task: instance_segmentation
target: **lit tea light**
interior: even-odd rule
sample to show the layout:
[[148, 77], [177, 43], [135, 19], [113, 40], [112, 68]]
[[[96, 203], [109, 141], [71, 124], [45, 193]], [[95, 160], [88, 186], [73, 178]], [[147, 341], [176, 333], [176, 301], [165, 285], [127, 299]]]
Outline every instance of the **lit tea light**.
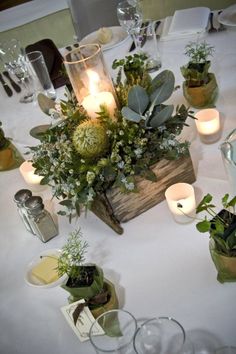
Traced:
[[213, 109], [209, 108], [211, 109], [205, 109], [198, 112], [195, 115], [196, 120], [195, 121], [201, 140], [205, 143], [213, 143], [217, 141], [219, 139], [220, 135], [220, 119], [219, 112], [215, 109]]
[[84, 98], [81, 104], [87, 112], [89, 117], [92, 118], [96, 118], [97, 116], [97, 112], [100, 112], [101, 110], [100, 106], [105, 104], [109, 112], [112, 117], [114, 116], [114, 112], [116, 107], [116, 103], [114, 97], [111, 92], [105, 91], [99, 92], [98, 88], [99, 82], [99, 75], [94, 71], [89, 69], [88, 68], [87, 73], [89, 80], [89, 90], [90, 94]]
[[196, 205], [194, 189], [190, 184], [184, 183], [178, 183], [171, 186], [165, 191], [165, 195], [168, 206], [173, 215], [174, 219], [179, 223], [188, 223], [192, 221], [195, 215]]
[[20, 172], [26, 183], [33, 191], [40, 191], [46, 188], [46, 186], [44, 185], [40, 185], [40, 183], [43, 177], [36, 174], [35, 173], [35, 169], [30, 161], [26, 161], [22, 163], [19, 168]]

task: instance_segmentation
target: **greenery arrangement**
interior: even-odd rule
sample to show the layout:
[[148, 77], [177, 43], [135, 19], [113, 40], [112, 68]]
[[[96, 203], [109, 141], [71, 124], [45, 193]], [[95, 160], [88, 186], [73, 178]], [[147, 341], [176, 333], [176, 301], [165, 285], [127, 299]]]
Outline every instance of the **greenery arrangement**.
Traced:
[[89, 306], [90, 309], [95, 317], [106, 311], [110, 310], [114, 308], [118, 308], [118, 302], [114, 286], [112, 283], [105, 279], [101, 268], [94, 264], [84, 264], [86, 251], [87, 253], [88, 243], [82, 239], [82, 233], [80, 229], [70, 233], [66, 243], [63, 247], [60, 255], [58, 259], [58, 273], [60, 276], [66, 273], [68, 276], [68, 281], [60, 286], [71, 294], [68, 299], [70, 303], [84, 298], [85, 302], [78, 305], [73, 314], [73, 317], [75, 324], [78, 319], [81, 312], [85, 306]]
[[208, 216], [205, 216], [204, 220], [198, 222], [196, 226], [198, 230], [203, 233], [208, 232], [215, 245], [215, 250], [221, 254], [231, 257], [236, 257], [236, 218], [235, 214], [236, 196], [229, 200], [229, 196], [227, 193], [222, 199], [222, 205], [223, 209], [218, 213], [215, 212], [215, 206], [212, 202], [213, 197], [208, 193], [202, 200], [197, 207], [196, 212], [199, 213], [205, 211]]
[[36, 173], [44, 177], [41, 183], [52, 186], [53, 196], [62, 199], [59, 203], [67, 208], [59, 212], [62, 215], [71, 215], [74, 209], [80, 214], [81, 205], [89, 209], [96, 196], [113, 186], [119, 187], [121, 191], [126, 193], [137, 192], [135, 177], [138, 175], [155, 182], [156, 176], [151, 169], [151, 165], [163, 158], [174, 159], [189, 155], [189, 143], [185, 141], [181, 142], [177, 138], [186, 122], [188, 116], [192, 117], [192, 113], [183, 105], [174, 109], [173, 105], [163, 104], [175, 90], [173, 73], [167, 70], [163, 71], [152, 80], [145, 70], [145, 60], [143, 56], [135, 54], [119, 61], [114, 61], [113, 68], [119, 68], [115, 84], [115, 88], [120, 108], [116, 112], [114, 117], [110, 117], [106, 107], [102, 107], [97, 119], [90, 120], [85, 110], [79, 105], [74, 96], [73, 92], [66, 91], [66, 100], [63, 100], [53, 108], [50, 108], [49, 113], [58, 120], [44, 133], [40, 137], [41, 144], [31, 148], [33, 165], [36, 169]]
[[208, 83], [210, 79], [209, 72], [210, 64], [212, 63], [208, 60], [211, 55], [213, 57], [214, 47], [209, 45], [207, 42], [203, 41], [204, 42], [190, 42], [186, 45], [184, 54], [189, 58], [189, 62], [185, 65], [181, 67], [181, 72], [184, 77], [186, 81], [186, 85], [189, 87], [199, 87]]

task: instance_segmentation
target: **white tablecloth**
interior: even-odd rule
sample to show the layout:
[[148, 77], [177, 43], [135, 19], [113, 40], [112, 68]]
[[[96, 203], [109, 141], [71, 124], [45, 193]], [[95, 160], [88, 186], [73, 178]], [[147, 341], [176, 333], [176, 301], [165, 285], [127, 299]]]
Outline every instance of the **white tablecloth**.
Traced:
[[[236, 283], [219, 284], [216, 279], [216, 271], [210, 256], [208, 246], [208, 235], [198, 233], [194, 223], [184, 225], [176, 224], [172, 218], [165, 201], [124, 225], [124, 236], [117, 236], [114, 232], [91, 213], [71, 223], [64, 217], [58, 217], [60, 235], [45, 244], [27, 232], [17, 213], [13, 198], [16, 191], [26, 186], [18, 170], [0, 173], [1, 208], [0, 219], [1, 230], [0, 243], [0, 277], [1, 281], [0, 300], [0, 353], [5, 354], [39, 354], [43, 353], [72, 354], [78, 353], [85, 354], [94, 353], [89, 342], [81, 344], [60, 313], [60, 307], [66, 304], [68, 295], [61, 287], [45, 290], [40, 290], [28, 286], [24, 281], [25, 269], [31, 259], [45, 249], [61, 247], [65, 242], [69, 232], [80, 226], [89, 245], [87, 260], [97, 263], [104, 269], [105, 276], [115, 284], [121, 307], [127, 309], [137, 318], [165, 315], [174, 317], [182, 324], [195, 346], [195, 353], [213, 353], [214, 348], [224, 345], [236, 345], [236, 310], [235, 305]], [[211, 69], [216, 75], [219, 87], [219, 95], [216, 106], [221, 115], [223, 129], [221, 140], [213, 145], [204, 145], [200, 141], [193, 121], [189, 120], [190, 127], [185, 129], [183, 135], [191, 140], [191, 154], [195, 169], [197, 180], [194, 184], [197, 201], [206, 193], [214, 194], [216, 202], [229, 190], [219, 149], [219, 145], [226, 135], [236, 126], [235, 115], [236, 69], [236, 31], [228, 30], [217, 34], [206, 35], [207, 42], [215, 46], [215, 51]], [[0, 86], [1, 118], [6, 135], [12, 138], [14, 143], [22, 152], [26, 151], [26, 145], [36, 145], [38, 141], [29, 136], [28, 132], [34, 126], [47, 123], [50, 119], [40, 111], [36, 104], [18, 104], [18, 94], [9, 99]], [[163, 42], [159, 45], [162, 55], [163, 69], [172, 69], [176, 78], [176, 84], [181, 85], [183, 81], [179, 67], [188, 61], [183, 53], [187, 41], [196, 39], [192, 37], [187, 39]], [[130, 45], [130, 40], [113, 49], [104, 53], [109, 68], [114, 58], [122, 58], [127, 52]], [[182, 94], [182, 89], [178, 89], [170, 100], [175, 104], [186, 103]], [[57, 202], [53, 201], [53, 209], [59, 210]]]

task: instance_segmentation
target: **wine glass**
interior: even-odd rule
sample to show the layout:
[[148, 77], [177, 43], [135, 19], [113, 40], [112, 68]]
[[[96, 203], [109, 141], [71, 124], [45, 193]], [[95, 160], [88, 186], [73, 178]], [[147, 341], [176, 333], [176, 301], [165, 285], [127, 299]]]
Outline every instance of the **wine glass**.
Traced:
[[142, 17], [142, 12], [138, 3], [139, 2], [133, 2], [125, 0], [119, 3], [118, 2], [117, 11], [117, 17], [119, 22], [121, 26], [132, 38], [135, 44], [135, 48], [139, 48], [138, 37], [142, 25], [143, 15]]
[[24, 96], [20, 98], [20, 103], [25, 103], [32, 102], [34, 98], [34, 91], [31, 87], [31, 79], [26, 61], [24, 49], [22, 47], [19, 41], [15, 39], [11, 39], [11, 40], [0, 44], [0, 60], [2, 61], [5, 68], [9, 73], [14, 75], [20, 82], [24, 87], [25, 91]]

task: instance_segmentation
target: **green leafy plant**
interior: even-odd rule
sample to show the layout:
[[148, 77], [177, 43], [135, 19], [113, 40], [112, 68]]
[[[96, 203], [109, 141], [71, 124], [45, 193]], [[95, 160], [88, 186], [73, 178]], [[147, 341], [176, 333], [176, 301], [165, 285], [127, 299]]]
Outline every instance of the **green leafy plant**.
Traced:
[[208, 58], [213, 55], [214, 49], [215, 48], [204, 41], [202, 42], [190, 42], [186, 45], [184, 54], [189, 58], [189, 62], [185, 65], [180, 68], [181, 72], [184, 77], [186, 81], [186, 85], [189, 87], [199, 87], [208, 83], [209, 81], [209, 69], [211, 63]]
[[62, 251], [58, 259], [58, 274], [61, 276], [66, 273], [71, 280], [73, 284], [79, 282], [81, 278], [80, 266], [81, 266], [85, 259], [85, 254], [88, 247], [88, 243], [82, 240], [82, 234], [80, 229], [71, 233], [68, 238], [67, 243], [63, 246]]
[[236, 218], [235, 214], [236, 196], [229, 200], [229, 194], [225, 194], [221, 201], [223, 209], [218, 213], [215, 212], [215, 205], [212, 203], [213, 197], [209, 194], [203, 197], [196, 209], [197, 214], [204, 211], [208, 214], [204, 218], [204, 220], [199, 221], [196, 226], [198, 231], [202, 233], [209, 232], [210, 238], [214, 241], [216, 250], [220, 253], [229, 256], [236, 256]]

